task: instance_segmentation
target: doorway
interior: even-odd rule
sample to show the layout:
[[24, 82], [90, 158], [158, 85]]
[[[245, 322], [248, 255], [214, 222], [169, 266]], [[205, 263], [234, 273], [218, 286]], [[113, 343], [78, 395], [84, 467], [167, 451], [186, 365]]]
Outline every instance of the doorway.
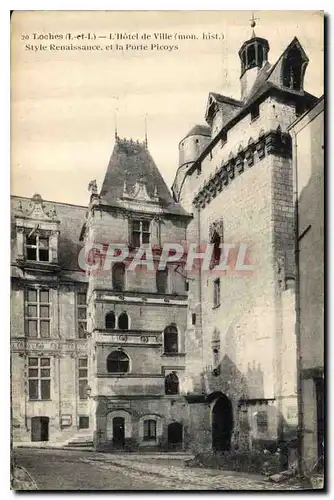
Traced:
[[212, 412], [212, 448], [217, 451], [229, 451], [231, 447], [231, 441], [233, 426], [233, 413], [231, 401], [223, 394], [215, 403]]
[[31, 440], [32, 442], [41, 441], [48, 441], [49, 439], [49, 417], [33, 417], [31, 420]]
[[183, 425], [178, 422], [174, 422], [168, 425], [168, 442], [169, 448], [182, 448], [183, 438]]
[[123, 417], [114, 417], [113, 420], [113, 447], [115, 448], [122, 449], [124, 448], [125, 430], [125, 421]]

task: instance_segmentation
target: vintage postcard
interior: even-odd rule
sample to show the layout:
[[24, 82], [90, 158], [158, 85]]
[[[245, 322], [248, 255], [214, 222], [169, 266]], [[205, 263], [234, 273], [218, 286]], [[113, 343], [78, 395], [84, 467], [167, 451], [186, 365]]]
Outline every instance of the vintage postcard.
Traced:
[[317, 11], [16, 11], [11, 15], [11, 428], [12, 490], [224, 490], [291, 490], [324, 488], [324, 272], [324, 13]]

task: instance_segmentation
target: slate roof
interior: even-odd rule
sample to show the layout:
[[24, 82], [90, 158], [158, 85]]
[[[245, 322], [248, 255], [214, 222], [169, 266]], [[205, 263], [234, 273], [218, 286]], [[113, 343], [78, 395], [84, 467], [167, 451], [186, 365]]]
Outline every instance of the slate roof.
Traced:
[[196, 124], [187, 134], [184, 138], [185, 138], [196, 135], [211, 136], [211, 132], [210, 127], [206, 125]]
[[180, 215], [188, 215], [181, 205], [175, 202], [166, 184], [145, 144], [124, 139], [117, 138], [114, 147], [107, 169], [100, 193], [101, 204], [113, 206], [120, 206], [120, 200], [123, 196], [124, 182], [126, 179], [127, 188], [127, 192], [131, 192], [135, 186], [137, 181], [144, 178], [147, 192], [149, 196], [153, 198], [156, 194], [159, 199], [159, 203], [164, 209], [167, 212]]

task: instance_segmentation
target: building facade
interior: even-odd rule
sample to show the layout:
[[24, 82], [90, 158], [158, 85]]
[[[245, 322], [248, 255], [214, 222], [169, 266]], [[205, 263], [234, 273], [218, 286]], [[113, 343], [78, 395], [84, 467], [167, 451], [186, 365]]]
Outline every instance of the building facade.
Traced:
[[[12, 414], [14, 442], [92, 440], [97, 449], [180, 448], [192, 450], [246, 448], [282, 439], [297, 426], [297, 384], [295, 318], [295, 230], [293, 188], [292, 143], [288, 128], [294, 120], [312, 106], [317, 99], [304, 90], [303, 82], [308, 59], [298, 40], [294, 39], [274, 65], [268, 62], [269, 42], [254, 35], [240, 47], [241, 77], [241, 97], [236, 99], [213, 92], [209, 94], [205, 117], [207, 125], [195, 125], [179, 144], [179, 162], [171, 195], [148, 151], [147, 144], [115, 137], [115, 145], [100, 192], [94, 181], [90, 184], [91, 197], [87, 208], [45, 201], [37, 194], [31, 199], [12, 197]], [[172, 263], [162, 270], [158, 264], [164, 244], [176, 244], [202, 252], [211, 244], [213, 251], [208, 270], [199, 265], [188, 271]], [[150, 244], [152, 266], [133, 265], [135, 253]], [[129, 249], [126, 255], [119, 255], [120, 244]], [[87, 269], [79, 263], [89, 255]], [[110, 253], [113, 243], [119, 250]]]
[[[193, 241], [203, 248], [210, 243], [218, 250], [208, 271], [200, 271], [189, 279], [188, 308], [198, 319], [195, 325], [189, 325], [186, 335], [186, 380], [189, 404], [189, 427], [194, 436], [192, 440], [201, 449], [229, 450], [233, 447], [246, 448], [284, 441], [295, 435], [298, 422], [295, 317], [295, 230], [293, 188], [292, 145], [288, 126], [317, 100], [305, 91], [303, 84], [308, 58], [297, 39], [293, 40], [274, 65], [268, 62], [269, 42], [254, 35], [241, 46], [239, 53], [241, 68], [240, 84], [242, 96], [237, 99], [210, 92], [205, 115], [207, 127], [197, 127], [180, 142], [180, 163], [173, 189], [174, 196], [193, 217], [187, 229], [187, 241]], [[236, 268], [240, 253], [248, 267]]]
[[321, 97], [312, 108], [291, 125], [290, 131], [293, 140], [294, 182], [296, 196], [297, 232], [297, 268], [298, 272], [296, 310], [296, 334], [299, 341], [298, 348], [300, 395], [300, 426], [302, 433], [302, 453], [303, 467], [308, 470], [323, 466], [324, 452], [324, 400], [325, 396], [324, 383], [324, 198], [324, 97]]

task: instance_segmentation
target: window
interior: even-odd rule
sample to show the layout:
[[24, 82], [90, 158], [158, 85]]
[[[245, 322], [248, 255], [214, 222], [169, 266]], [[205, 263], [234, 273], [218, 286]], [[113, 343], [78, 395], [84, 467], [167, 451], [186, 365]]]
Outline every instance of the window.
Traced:
[[118, 291], [124, 291], [125, 287], [125, 268], [124, 264], [120, 263], [118, 263], [113, 265], [112, 270], [112, 284], [113, 290]]
[[263, 411], [259, 411], [256, 415], [257, 427], [258, 431], [261, 432], [267, 432], [268, 430], [268, 417], [267, 412]]
[[254, 45], [250, 45], [247, 51], [247, 55], [248, 69], [252, 68], [252, 67], [256, 66], [256, 54], [255, 47]]
[[289, 52], [283, 67], [283, 85], [293, 90], [300, 91], [302, 86], [303, 70], [303, 60], [300, 52], [297, 47], [293, 47]]
[[144, 420], [144, 424], [143, 422], [144, 428], [144, 434], [143, 439], [146, 440], [156, 440], [156, 422], [157, 421], [149, 419], [151, 420]]
[[87, 416], [79, 416], [79, 429], [88, 429], [89, 427], [89, 417]]
[[27, 260], [31, 261], [35, 261], [48, 262], [49, 260], [49, 238], [38, 234], [35, 232], [34, 234], [30, 234], [26, 235], [26, 256]]
[[87, 326], [87, 305], [86, 303], [87, 297], [85, 292], [81, 292], [77, 294], [77, 324], [78, 334], [79, 338], [86, 338], [87, 336], [86, 332]]
[[163, 294], [167, 294], [168, 292], [168, 272], [165, 270], [158, 270], [156, 273], [156, 286], [157, 292]]
[[196, 325], [196, 313], [192, 313], [192, 325]]
[[31, 357], [28, 360], [28, 371], [29, 393], [29, 400], [51, 400], [50, 392], [51, 378], [50, 369], [50, 358], [42, 357], [43, 358]]
[[220, 280], [219, 278], [214, 281], [213, 300], [213, 305], [214, 307], [218, 307], [220, 304]]
[[221, 147], [223, 147], [227, 141], [227, 132], [224, 132], [222, 136], [220, 141]]
[[167, 395], [178, 394], [179, 392], [179, 380], [177, 375], [175, 371], [173, 371], [165, 377], [165, 394]]
[[132, 239], [132, 244], [134, 247], [138, 247], [143, 244], [148, 244], [150, 241], [150, 221], [148, 220], [133, 220], [132, 223], [132, 234], [131, 241]]
[[167, 353], [177, 353], [178, 351], [178, 334], [177, 327], [174, 325], [170, 325], [165, 328], [164, 333], [164, 352]]
[[115, 313], [112, 311], [108, 313], [105, 318], [105, 328], [108, 329], [115, 329], [116, 320]]
[[219, 264], [221, 256], [221, 247], [220, 249], [221, 242], [221, 238], [217, 232], [215, 231], [212, 237], [211, 242], [213, 245], [213, 254], [212, 256], [213, 266], [215, 266]]
[[129, 359], [127, 355], [122, 351], [114, 351], [108, 355], [107, 360], [107, 372], [110, 373], [125, 373], [129, 371]]
[[87, 399], [87, 395], [86, 391], [88, 384], [88, 359], [86, 358], [79, 358], [78, 361], [78, 369], [79, 391], [79, 399]]
[[124, 313], [121, 313], [118, 319], [118, 328], [122, 330], [128, 330], [129, 328], [129, 318], [126, 312], [122, 312]]
[[188, 280], [185, 280], [185, 291], [189, 291], [189, 284]]
[[31, 337], [50, 338], [50, 294], [48, 289], [27, 289], [26, 312], [26, 320], [27, 336]]
[[255, 106], [251, 109], [251, 121], [252, 121], [259, 117], [260, 116], [260, 112], [259, 105]]

